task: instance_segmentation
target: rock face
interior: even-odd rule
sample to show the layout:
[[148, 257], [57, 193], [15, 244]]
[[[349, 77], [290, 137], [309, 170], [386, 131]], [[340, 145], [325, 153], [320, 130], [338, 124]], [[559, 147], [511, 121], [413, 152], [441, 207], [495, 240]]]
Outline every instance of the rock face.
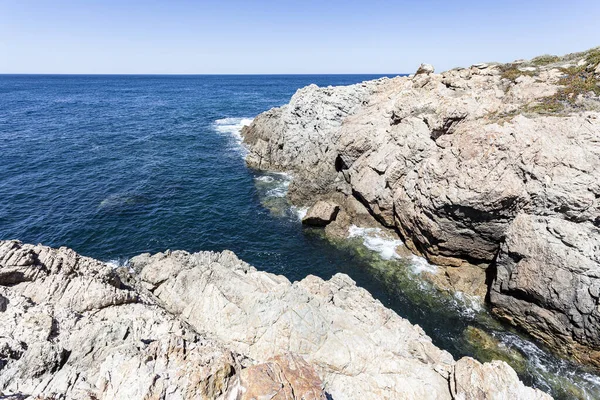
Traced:
[[600, 268], [600, 90], [594, 73], [600, 50], [552, 59], [552, 63], [480, 64], [436, 74], [426, 69], [413, 76], [379, 80], [345, 87], [321, 89], [313, 85], [298, 91], [287, 105], [260, 115], [242, 133], [250, 152], [246, 163], [255, 168], [285, 170], [295, 175], [288, 195], [294, 204], [309, 206], [320, 200], [335, 199], [341, 206], [340, 215], [348, 214], [340, 197], [358, 199], [381, 225], [395, 229], [410, 250], [443, 267], [437, 280], [451, 287], [481, 295], [487, 292], [495, 314], [530, 332], [561, 353], [600, 366], [599, 304]]
[[470, 399], [491, 398], [550, 399], [545, 393], [524, 386], [510, 367], [502, 362], [481, 364], [468, 358], [455, 362], [450, 354], [435, 347], [423, 331], [384, 307], [345, 275], [339, 274], [327, 282], [311, 276], [293, 284], [283, 277], [258, 271], [227, 251], [220, 253], [204, 252], [192, 254], [180, 251], [138, 256], [130, 261], [135, 272], [105, 264], [79, 255], [66, 248], [55, 250], [43, 246], [24, 245], [15, 241], [0, 241], [0, 396], [82, 399], [325, 399], [327, 392], [332, 399]]

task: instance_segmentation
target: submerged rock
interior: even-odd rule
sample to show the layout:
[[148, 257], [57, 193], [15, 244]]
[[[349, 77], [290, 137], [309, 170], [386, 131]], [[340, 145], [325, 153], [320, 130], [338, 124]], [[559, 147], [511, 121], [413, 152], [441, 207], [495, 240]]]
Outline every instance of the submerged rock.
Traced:
[[220, 253], [204, 252], [192, 254], [181, 251], [139, 255], [130, 261], [135, 274], [77, 254], [66, 248], [55, 249], [5, 241], [0, 243], [0, 296], [4, 305], [0, 315], [0, 396], [118, 399], [176, 398], [181, 399], [325, 399], [328, 393], [333, 399], [472, 399], [489, 398], [550, 399], [548, 395], [524, 386], [510, 367], [502, 362], [480, 364], [472, 360], [455, 361], [450, 354], [436, 347], [422, 330], [385, 307], [346, 275], [338, 274], [328, 281], [312, 276], [292, 284], [284, 277], [258, 271], [228, 251]]
[[468, 326], [464, 333], [467, 340], [472, 346], [478, 359], [486, 361], [499, 360], [508, 362], [519, 373], [524, 371], [526, 367], [526, 363], [525, 356], [520, 352], [504, 345], [496, 338], [483, 330], [472, 326]]
[[[483, 297], [487, 292], [495, 314], [534, 335], [560, 353], [600, 367], [600, 322], [598, 289], [600, 277], [600, 97], [593, 71], [598, 67], [598, 48], [588, 52], [553, 58], [548, 65], [539, 61], [508, 64], [479, 64], [469, 68], [372, 81], [344, 87], [320, 88], [312, 85], [297, 92], [288, 105], [260, 114], [242, 133], [249, 150], [246, 162], [254, 168], [292, 171], [294, 175], [289, 194], [291, 202], [304, 205], [331, 198], [341, 205], [340, 195], [360, 201], [377, 223], [395, 230], [409, 249], [441, 267], [434, 283]], [[352, 223], [352, 214], [342, 206], [339, 212], [346, 226]]]

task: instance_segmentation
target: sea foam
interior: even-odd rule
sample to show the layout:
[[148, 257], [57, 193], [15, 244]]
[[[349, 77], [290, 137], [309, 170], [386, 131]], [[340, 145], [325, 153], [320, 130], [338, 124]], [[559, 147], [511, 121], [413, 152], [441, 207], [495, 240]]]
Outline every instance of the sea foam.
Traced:
[[362, 238], [365, 247], [380, 254], [381, 257], [385, 260], [397, 259], [401, 257], [396, 251], [397, 247], [403, 244], [402, 240], [388, 238], [383, 235], [381, 228], [365, 228], [352, 225], [349, 229], [349, 238], [358, 237]]
[[[369, 228], [359, 227], [355, 225], [350, 225], [348, 238], [361, 237], [365, 247], [378, 253], [384, 260], [400, 259], [403, 257], [395, 250], [400, 246], [404, 244], [400, 239], [394, 239], [384, 234], [381, 228]], [[438, 267], [427, 262], [425, 258], [414, 255], [410, 259], [410, 265], [413, 272], [418, 274], [422, 272], [428, 272], [435, 273]]]
[[222, 134], [227, 135], [232, 139], [232, 146], [244, 156], [247, 154], [247, 150], [243, 145], [243, 139], [241, 135], [241, 131], [243, 127], [251, 124], [254, 118], [236, 117], [230, 117], [228, 118], [217, 119], [214, 123], [214, 128], [217, 132]]

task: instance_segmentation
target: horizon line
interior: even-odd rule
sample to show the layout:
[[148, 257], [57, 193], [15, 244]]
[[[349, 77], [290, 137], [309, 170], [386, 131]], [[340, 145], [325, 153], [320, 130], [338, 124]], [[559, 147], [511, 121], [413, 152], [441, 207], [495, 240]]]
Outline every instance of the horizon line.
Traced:
[[13, 76], [17, 75], [22, 76], [300, 76], [337, 75], [371, 75], [394, 76], [407, 76], [411, 74], [407, 73], [369, 73], [362, 72], [358, 73], [0, 73], [0, 76]]

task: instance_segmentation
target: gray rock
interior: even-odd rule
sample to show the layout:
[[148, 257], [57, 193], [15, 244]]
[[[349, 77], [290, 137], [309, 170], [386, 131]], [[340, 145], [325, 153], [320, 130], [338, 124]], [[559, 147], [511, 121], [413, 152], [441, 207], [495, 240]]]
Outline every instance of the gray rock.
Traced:
[[[597, 289], [600, 285], [600, 230], [591, 223], [575, 223], [557, 218], [519, 214], [506, 232], [506, 239], [501, 247], [496, 265], [498, 275], [491, 288], [490, 295], [494, 313], [513, 320], [564, 355], [575, 354], [580, 361], [597, 364], [599, 354], [600, 342], [599, 319]], [[536, 329], [543, 325], [546, 329]]]
[[[163, 398], [167, 392], [169, 398], [192, 399], [229, 399], [241, 396], [244, 389], [240, 384], [241, 373], [255, 361], [234, 353], [221, 342], [190, 326], [187, 322], [166, 311], [163, 306], [133, 275], [126, 286], [111, 266], [79, 255], [65, 247], [57, 250], [42, 246], [24, 245], [15, 241], [0, 241], [0, 297], [5, 307], [0, 313], [0, 395], [14, 397], [88, 399], [130, 399]], [[305, 399], [323, 399], [322, 382], [302, 380], [287, 369], [287, 386], [292, 392], [291, 399], [300, 399], [292, 394], [296, 391], [315, 394]], [[309, 375], [312, 367], [306, 366], [302, 372]], [[165, 267], [169, 269], [169, 258], [165, 256]], [[262, 384], [269, 383], [269, 377], [263, 377]], [[269, 396], [256, 389], [255, 393]], [[281, 377], [274, 382], [281, 385]]]

